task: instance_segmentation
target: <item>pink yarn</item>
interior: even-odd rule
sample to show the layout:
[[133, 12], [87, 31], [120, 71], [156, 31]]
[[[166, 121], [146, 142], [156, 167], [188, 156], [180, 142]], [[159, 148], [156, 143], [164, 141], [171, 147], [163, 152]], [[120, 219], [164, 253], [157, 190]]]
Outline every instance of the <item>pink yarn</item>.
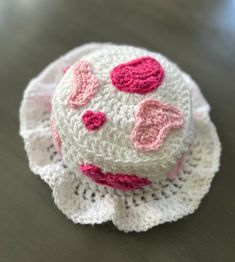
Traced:
[[52, 106], [50, 102], [49, 101], [46, 105], [46, 108], [47, 112], [51, 113], [52, 109]]
[[90, 110], [87, 110], [82, 116], [82, 121], [87, 129], [90, 131], [96, 130], [100, 128], [106, 121], [107, 119], [105, 113], [101, 112], [94, 112]]
[[179, 174], [179, 173], [183, 166], [184, 160], [184, 156], [180, 158], [177, 163], [166, 175], [169, 179], [174, 180], [176, 179]]
[[64, 74], [68, 71], [71, 66], [72, 65], [70, 65], [66, 66], [63, 70], [63, 74]]
[[68, 106], [75, 109], [79, 108], [87, 104], [94, 96], [98, 90], [99, 86], [99, 82], [96, 76], [92, 74], [91, 69], [91, 67], [89, 63], [85, 61], [80, 61], [74, 65], [72, 73], [73, 73], [73, 85], [71, 93], [69, 96], [68, 101]]
[[136, 175], [120, 174], [114, 174], [109, 172], [105, 173], [101, 170], [102, 169], [91, 164], [82, 164], [81, 166], [80, 164], [80, 169], [84, 175], [90, 178], [95, 182], [98, 184], [107, 186], [125, 191], [134, 190], [139, 189], [143, 187], [151, 184], [152, 182], [146, 178], [137, 177]]
[[61, 153], [61, 144], [62, 144], [59, 134], [58, 134], [54, 120], [51, 120], [51, 127], [52, 137], [55, 148], [58, 153]]
[[171, 105], [167, 105], [163, 104], [159, 101], [154, 99], [148, 99], [141, 102], [138, 106], [137, 112], [135, 116], [135, 120], [134, 127], [131, 133], [131, 139], [133, 143], [136, 148], [144, 151], [157, 150], [161, 146], [171, 129], [175, 129], [183, 127], [183, 114], [175, 107]]
[[130, 62], [121, 64], [115, 67], [111, 72], [110, 76], [113, 84], [118, 90], [129, 93], [145, 94], [153, 91], [159, 87], [164, 77], [164, 71], [162, 67], [158, 61], [150, 57], [141, 57]]

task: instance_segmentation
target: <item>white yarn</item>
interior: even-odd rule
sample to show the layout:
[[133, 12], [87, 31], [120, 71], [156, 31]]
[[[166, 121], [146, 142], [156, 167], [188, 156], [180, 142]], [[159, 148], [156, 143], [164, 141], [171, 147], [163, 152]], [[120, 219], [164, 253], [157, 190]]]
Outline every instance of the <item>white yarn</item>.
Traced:
[[[203, 196], [208, 192], [212, 178], [219, 167], [220, 145], [216, 130], [209, 117], [209, 105], [203, 97], [196, 83], [187, 75], [163, 57], [152, 53], [163, 65], [167, 72], [165, 88], [170, 88], [170, 83], [175, 92], [184, 92], [184, 100], [178, 99], [168, 91], [167, 93], [160, 93], [163, 88], [152, 95], [162, 101], [174, 104], [187, 115], [184, 130], [176, 131], [175, 137], [180, 134], [180, 147], [176, 148], [172, 154], [170, 163], [174, 163], [178, 155], [185, 151], [185, 147], [189, 144], [192, 138], [191, 122], [194, 121], [195, 131], [195, 137], [189, 153], [187, 154], [184, 166], [176, 180], [172, 182], [164, 176], [157, 176], [153, 184], [143, 189], [130, 192], [124, 192], [93, 184], [88, 178], [79, 176], [75, 167], [76, 160], [71, 155], [75, 154], [76, 158], [83, 160], [83, 156], [73, 148], [70, 154], [68, 137], [63, 135], [62, 125], [67, 125], [60, 113], [64, 116], [69, 113], [62, 102], [68, 91], [69, 84], [71, 80], [70, 73], [66, 74], [56, 91], [53, 102], [53, 115], [59, 125], [59, 131], [62, 136], [63, 144], [62, 153], [71, 157], [65, 159], [71, 168], [68, 168], [54, 149], [50, 132], [50, 114], [45, 108], [51, 100], [53, 90], [58, 84], [63, 74], [63, 68], [81, 58], [85, 59], [95, 65], [94, 72], [102, 81], [102, 89], [98, 95], [105, 94], [106, 87], [108, 88], [106, 68], [102, 64], [92, 63], [104, 53], [100, 48], [105, 47], [105, 53], [114, 52], [115, 47], [108, 44], [88, 44], [73, 50], [50, 65], [37, 77], [30, 82], [25, 92], [20, 111], [20, 132], [25, 142], [25, 146], [29, 159], [30, 167], [35, 174], [39, 174], [51, 187], [56, 204], [66, 215], [76, 223], [89, 224], [101, 223], [110, 220], [122, 231], [144, 231], [151, 227], [165, 222], [174, 221], [194, 211], [198, 206]], [[103, 144], [98, 143], [95, 148], [91, 148], [92, 153], [88, 158], [109, 171], [119, 171], [125, 169], [130, 165], [131, 170], [136, 170], [133, 163], [141, 160], [142, 154], [133, 154], [133, 149], [126, 138], [124, 146], [128, 153], [120, 153], [115, 142], [111, 150], [111, 157], [117, 149], [119, 159], [127, 159], [128, 164], [116, 163], [109, 165], [108, 161], [97, 159], [94, 153], [107, 146], [107, 141]], [[163, 169], [151, 163], [152, 154], [146, 157], [147, 167], [142, 169], [149, 177], [158, 167], [162, 171], [169, 168], [170, 164], [166, 161], [166, 152], [162, 149], [156, 158], [165, 160]], [[128, 47], [124, 47], [126, 54], [120, 56], [120, 60], [114, 55], [115, 59], [110, 62], [110, 68], [118, 64], [132, 59], [129, 55], [128, 49], [135, 50], [132, 54], [133, 58], [146, 54], [151, 55], [148, 51]], [[139, 95], [132, 95], [128, 99], [130, 106], [124, 110], [131, 117], [133, 105], [139, 101]], [[69, 128], [70, 122], [65, 131], [73, 136], [80, 130], [79, 124], [75, 125], [74, 130], [70, 133]], [[191, 90], [193, 106], [193, 118], [190, 114], [190, 98], [187, 87]], [[130, 127], [127, 120], [127, 124], [122, 132], [122, 137], [130, 134]], [[171, 141], [175, 142], [179, 138], [175, 139], [172, 133], [166, 144], [172, 145]], [[97, 110], [103, 109], [107, 104], [97, 103]], [[92, 146], [80, 140], [78, 145], [82, 144], [88, 148]], [[119, 99], [125, 99], [121, 91]], [[137, 165], [136, 172], [142, 166]], [[172, 70], [177, 73], [172, 77]], [[85, 108], [90, 108], [92, 101]], [[107, 127], [104, 132], [110, 132]], [[182, 135], [188, 133], [188, 138]], [[95, 100], [92, 109], [96, 106]], [[106, 110], [112, 105], [108, 104]], [[103, 137], [99, 137], [99, 143]], [[97, 49], [101, 50], [93, 53]], [[112, 117], [116, 117], [113, 112]]]

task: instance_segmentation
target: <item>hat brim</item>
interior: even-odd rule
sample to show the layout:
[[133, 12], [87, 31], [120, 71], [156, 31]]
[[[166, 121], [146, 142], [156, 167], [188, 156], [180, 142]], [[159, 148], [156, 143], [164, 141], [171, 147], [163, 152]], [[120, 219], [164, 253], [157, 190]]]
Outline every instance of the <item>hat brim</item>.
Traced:
[[55, 202], [60, 210], [76, 223], [87, 224], [93, 224], [102, 223], [110, 220], [121, 230], [126, 232], [133, 231], [145, 231], [154, 226], [167, 222], [175, 221], [186, 215], [194, 212], [198, 207], [204, 195], [208, 192], [213, 178], [219, 167], [221, 147], [215, 127], [211, 121], [209, 115], [210, 108], [195, 82], [186, 74], [182, 72], [183, 77], [191, 89], [195, 130], [195, 137], [189, 151], [185, 157], [184, 165], [175, 181], [164, 178], [143, 189], [130, 192], [123, 192], [102, 186], [98, 186], [92, 183], [85, 177], [81, 178], [72, 173], [64, 163], [60, 155], [56, 152], [52, 140], [50, 128], [50, 102], [54, 89], [63, 76], [63, 69], [72, 64], [86, 54], [105, 46], [106, 44], [91, 43], [74, 49], [45, 68], [42, 73], [32, 80], [26, 88], [20, 110], [20, 133], [25, 143], [25, 148], [28, 155], [30, 168], [34, 173], [39, 175], [52, 189]]

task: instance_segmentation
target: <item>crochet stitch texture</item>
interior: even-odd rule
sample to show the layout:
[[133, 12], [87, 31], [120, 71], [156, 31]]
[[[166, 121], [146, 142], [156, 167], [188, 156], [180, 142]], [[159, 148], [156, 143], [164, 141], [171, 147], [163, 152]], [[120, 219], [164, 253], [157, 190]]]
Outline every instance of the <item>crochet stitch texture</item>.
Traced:
[[[20, 111], [20, 132], [25, 142], [25, 147], [28, 154], [30, 167], [34, 173], [39, 175], [51, 187], [56, 205], [64, 213], [75, 223], [90, 224], [102, 223], [111, 220], [121, 231], [144, 231], [161, 223], [173, 221], [193, 212], [198, 206], [202, 198], [208, 191], [213, 177], [219, 166], [220, 146], [216, 130], [209, 117], [209, 105], [203, 97], [196, 83], [186, 74], [180, 70], [177, 66], [161, 55], [142, 49], [126, 46], [120, 46], [109, 44], [88, 44], [71, 51], [57, 60], [46, 68], [41, 74], [30, 82], [25, 92]], [[148, 99], [158, 100], [162, 104], [172, 106], [182, 113], [183, 123], [181, 127], [171, 130], [159, 148], [152, 151], [145, 151], [136, 149], [130, 135], [136, 123], [135, 117], [142, 101]], [[159, 87], [152, 91], [144, 94], [122, 92], [113, 86], [110, 73], [116, 66], [130, 62], [141, 57], [151, 57], [157, 61], [164, 70], [164, 77]], [[116, 174], [128, 174], [131, 181], [131, 175], [148, 179], [152, 183], [138, 189], [125, 191], [102, 185], [97, 184], [79, 169], [82, 164], [90, 164], [101, 169], [100, 175], [109, 173], [111, 181]], [[89, 64], [88, 74], [94, 76], [87, 79], [97, 79], [99, 86], [86, 103], [73, 107], [68, 106], [68, 99], [73, 89], [73, 66], [80, 62]], [[97, 130], [91, 132], [85, 127], [81, 117], [88, 110], [95, 112], [103, 112], [108, 116], [106, 123]], [[53, 142], [51, 131], [51, 119], [55, 122], [54, 138], [59, 136], [61, 141], [61, 154], [58, 154]], [[87, 86], [82, 85], [83, 94], [76, 90], [78, 97], [86, 98]], [[63, 68], [72, 65], [63, 76]], [[52, 101], [52, 108], [51, 113], [48, 107]], [[88, 80], [88, 87], [92, 86]]]
[[118, 90], [130, 93], [145, 94], [153, 91], [160, 86], [164, 76], [164, 71], [158, 61], [150, 57], [142, 57], [133, 60], [129, 62], [121, 64], [117, 66], [111, 71], [111, 75], [112, 83]]
[[91, 131], [99, 129], [107, 120], [105, 113], [101, 112], [94, 112], [91, 110], [87, 110], [82, 116], [82, 120], [86, 128]]
[[101, 169], [102, 168], [97, 167], [93, 165], [87, 165], [81, 164], [80, 169], [84, 175], [88, 176], [98, 184], [108, 186], [125, 191], [134, 190], [139, 189], [147, 185], [151, 185], [151, 181], [146, 178], [141, 178], [134, 175], [126, 174], [121, 174], [103, 173]]
[[[68, 105], [73, 108], [78, 108], [83, 106], [87, 104], [93, 97], [97, 91], [99, 86], [99, 82], [97, 78], [91, 73], [91, 71], [89, 63], [82, 61], [74, 65], [73, 70], [73, 85], [71, 93], [69, 96], [68, 101]], [[64, 71], [66, 73], [69, 68], [67, 66]]]

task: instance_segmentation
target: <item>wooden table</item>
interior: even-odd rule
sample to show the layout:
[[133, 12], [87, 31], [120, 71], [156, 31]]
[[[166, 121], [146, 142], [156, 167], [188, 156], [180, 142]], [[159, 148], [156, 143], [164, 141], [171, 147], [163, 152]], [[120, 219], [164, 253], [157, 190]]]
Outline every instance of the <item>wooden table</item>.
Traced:
[[[234, 137], [235, 115], [235, 2], [231, 0], [124, 0], [99, 0], [95, 1], [67, 0], [48, 1], [38, 0], [33, 1], [27, 0], [10, 1], [2, 0], [0, 4], [0, 161], [1, 168], [0, 181], [0, 262], [59, 262], [72, 261], [91, 262], [95, 261], [130, 262], [174, 262], [235, 261], [235, 210], [234, 191], [235, 177], [234, 172], [235, 141]], [[145, 233], [133, 233], [125, 234], [119, 231], [110, 223], [98, 226], [89, 226], [75, 225], [64, 216], [54, 205], [49, 187], [30, 171], [22, 141], [18, 134], [19, 126], [18, 111], [23, 91], [29, 80], [41, 71], [48, 63], [75, 46], [91, 41], [125, 43], [137, 45], [161, 52], [175, 61], [195, 78], [212, 107], [211, 116], [218, 129], [223, 148], [221, 168], [213, 182], [210, 193], [206, 196], [197, 212], [177, 222], [156, 227]]]

